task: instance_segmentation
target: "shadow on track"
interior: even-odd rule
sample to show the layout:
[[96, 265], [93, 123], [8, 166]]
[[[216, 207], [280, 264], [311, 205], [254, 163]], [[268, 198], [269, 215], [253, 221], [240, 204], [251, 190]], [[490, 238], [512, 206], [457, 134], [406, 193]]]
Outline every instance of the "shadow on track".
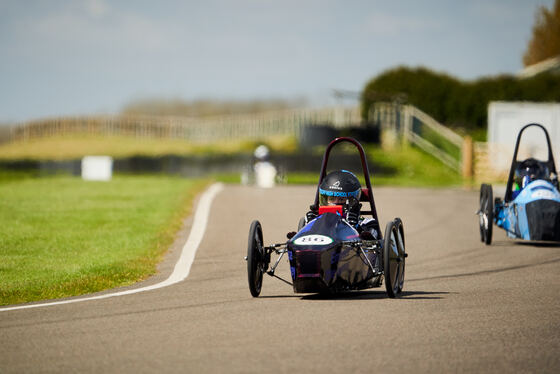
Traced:
[[[301, 296], [301, 300], [361, 300], [384, 299], [389, 299], [386, 292], [381, 290], [377, 291], [353, 291], [330, 294], [316, 294]], [[448, 292], [438, 292], [416, 291], [403, 291], [397, 299], [441, 299], [441, 296], [434, 296], [437, 295], [441, 295], [448, 294]]]
[[560, 248], [560, 242], [541, 242], [521, 241], [516, 241], [515, 244], [517, 245], [526, 246], [530, 246], [542, 248], [552, 248], [556, 247]]
[[428, 280], [438, 279], [453, 278], [457, 278], [482, 275], [486, 275], [528, 268], [551, 264], [555, 263], [560, 262], [560, 258], [544, 261], [536, 263], [526, 264], [501, 268], [485, 270], [475, 272], [455, 274], [443, 275], [421, 278], [412, 279], [408, 279], [407, 282], [421, 281]]
[[494, 246], [498, 247], [521, 246], [540, 248], [552, 248], [556, 247], [560, 248], [560, 242], [547, 242], [527, 241], [511, 239], [512, 240], [507, 240], [493, 241], [490, 247]]

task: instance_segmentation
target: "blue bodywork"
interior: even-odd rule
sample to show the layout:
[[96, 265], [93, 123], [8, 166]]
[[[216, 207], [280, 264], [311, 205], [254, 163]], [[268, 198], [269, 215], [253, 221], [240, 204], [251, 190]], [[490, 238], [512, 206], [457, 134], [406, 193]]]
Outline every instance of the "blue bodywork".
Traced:
[[367, 246], [363, 244], [357, 231], [351, 226], [339, 215], [332, 213], [325, 213], [310, 222], [304, 227], [289, 241], [287, 245], [294, 291], [298, 293], [308, 293], [369, 288], [381, 285], [381, 275], [379, 257], [376, 246]]
[[550, 181], [541, 180], [535, 180], [527, 185], [510, 203], [497, 202], [494, 208], [494, 220], [496, 225], [506, 230], [508, 237], [529, 240], [539, 240], [556, 241], [560, 240], [560, 193]]

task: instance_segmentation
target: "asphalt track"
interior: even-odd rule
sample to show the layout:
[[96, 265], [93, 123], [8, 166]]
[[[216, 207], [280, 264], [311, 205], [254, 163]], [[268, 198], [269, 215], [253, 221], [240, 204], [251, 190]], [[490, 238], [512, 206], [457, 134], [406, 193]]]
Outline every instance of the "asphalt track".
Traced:
[[[283, 187], [264, 189], [228, 185], [214, 200], [206, 230], [187, 279], [167, 287], [116, 297], [0, 313], [0, 373], [67, 372], [115, 372], [136, 373], [169, 372], [193, 373], [302, 372], [389, 373], [479, 372], [558, 373], [560, 369], [560, 246], [524, 244], [507, 239], [502, 230], [495, 230], [494, 243], [489, 248], [480, 242], [475, 212], [478, 204], [478, 192], [454, 189], [377, 188], [375, 194], [381, 225], [397, 216], [403, 218], [408, 256], [406, 267], [405, 289], [401, 299], [387, 299], [384, 288], [345, 294], [332, 298], [294, 294], [290, 286], [265, 276], [261, 298], [251, 298], [247, 284], [245, 256], [249, 224], [255, 218], [262, 222], [266, 243], [283, 242], [287, 232], [296, 229], [297, 222], [314, 198], [314, 187]], [[151, 286], [163, 281], [172, 273], [188, 234], [192, 219], [186, 219], [186, 225], [155, 277], [132, 288]], [[284, 259], [278, 275], [289, 278], [288, 262]]]

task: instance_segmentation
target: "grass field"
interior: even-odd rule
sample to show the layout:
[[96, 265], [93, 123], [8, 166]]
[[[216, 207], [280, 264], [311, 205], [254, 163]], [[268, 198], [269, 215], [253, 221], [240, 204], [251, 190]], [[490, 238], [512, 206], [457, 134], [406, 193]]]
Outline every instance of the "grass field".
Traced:
[[181, 218], [190, 213], [191, 201], [204, 187], [205, 182], [177, 178], [144, 176], [134, 177], [115, 177], [111, 182], [86, 182], [74, 177], [27, 178], [21, 175], [3, 174], [0, 179], [0, 305], [63, 297], [99, 291], [104, 289], [131, 284], [154, 273], [163, 253], [168, 249], [182, 222]]

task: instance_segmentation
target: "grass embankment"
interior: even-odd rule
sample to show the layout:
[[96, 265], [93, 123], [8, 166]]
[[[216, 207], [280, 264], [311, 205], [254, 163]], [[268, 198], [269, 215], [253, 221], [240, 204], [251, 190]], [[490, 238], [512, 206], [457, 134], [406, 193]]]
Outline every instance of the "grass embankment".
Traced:
[[[370, 160], [369, 166], [371, 182], [373, 187], [386, 185], [412, 187], [434, 187], [459, 186], [464, 183], [463, 179], [460, 174], [446, 166], [432, 156], [414, 147], [397, 148], [386, 150], [376, 147], [366, 147], [366, 152]], [[318, 180], [318, 173], [300, 174], [291, 174], [287, 176], [287, 182], [295, 184], [316, 184]], [[364, 182], [362, 174], [356, 173], [363, 185]]]
[[[140, 155], [145, 156], [180, 155], [220, 154], [230, 154], [242, 152], [252, 153], [260, 143], [252, 140], [236, 141], [223, 141], [210, 144], [196, 144], [183, 139], [161, 138], [137, 138], [128, 136], [103, 136], [81, 135], [68, 135], [66, 136], [55, 136], [8, 143], [0, 145], [0, 160], [19, 160], [23, 159], [38, 160], [60, 160], [79, 159], [86, 155], [107, 155], [116, 158], [121, 158]], [[297, 144], [294, 137], [278, 137], [274, 140], [268, 141], [267, 145], [273, 150], [293, 151]]]
[[[253, 140], [216, 142], [211, 144], [195, 144], [186, 140], [162, 138], [158, 139], [111, 136], [68, 135], [30, 140], [4, 144], [0, 145], [0, 159], [5, 161], [26, 159], [33, 160], [64, 160], [81, 158], [85, 155], [108, 155], [115, 158], [142, 155], [146, 156], [219, 154], [252, 153], [261, 142]], [[383, 149], [378, 146], [365, 146], [370, 159], [370, 172], [374, 186], [384, 185], [432, 187], [462, 185], [463, 181], [460, 174], [446, 166], [432, 156], [413, 146]], [[272, 152], [289, 153], [297, 150], [297, 141], [295, 137], [285, 136], [266, 141]], [[291, 173], [284, 179], [291, 184], [317, 184], [320, 165], [317, 165], [317, 171], [310, 173]], [[241, 177], [237, 174], [214, 176], [218, 180], [229, 183], [239, 183]], [[355, 148], [342, 143], [342, 148], [347, 152], [355, 154]], [[322, 155], [325, 147], [318, 147], [312, 151]], [[331, 157], [336, 157], [337, 146]]]
[[206, 183], [179, 178], [142, 176], [128, 177], [118, 176], [109, 182], [86, 182], [78, 178], [68, 177], [31, 178], [12, 173], [0, 175], [0, 305], [64, 297], [99, 291], [113, 287], [131, 284], [154, 273], [163, 253], [168, 249], [182, 222], [181, 218], [189, 214], [193, 197], [203, 189]]

